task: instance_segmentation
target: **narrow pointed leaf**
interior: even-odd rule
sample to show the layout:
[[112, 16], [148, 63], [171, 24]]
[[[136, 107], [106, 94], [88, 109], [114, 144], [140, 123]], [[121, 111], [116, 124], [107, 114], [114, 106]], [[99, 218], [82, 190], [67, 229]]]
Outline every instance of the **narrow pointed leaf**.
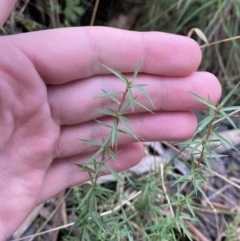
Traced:
[[186, 204], [193, 217], [195, 217], [196, 216], [193, 208], [191, 204], [188, 200], [186, 200]]
[[201, 102], [210, 107], [214, 109], [215, 110], [216, 110], [216, 106], [209, 101], [204, 99], [204, 98], [201, 97], [191, 92], [189, 93], [192, 95]]
[[208, 143], [206, 143], [203, 145], [205, 149], [205, 152], [209, 155], [207, 156], [211, 156], [211, 151], [209, 146]]
[[146, 91], [145, 89], [141, 88], [141, 86], [133, 85], [132, 88], [135, 88], [141, 91], [151, 104], [155, 109], [156, 107], [155, 108], [154, 104], [151, 99], [149, 95]]
[[123, 92], [121, 91], [112, 92], [108, 92], [102, 89], [102, 91], [105, 93], [94, 98], [95, 99], [107, 97], [114, 96], [119, 94], [123, 94]]
[[136, 98], [133, 97], [132, 90], [130, 89], [128, 89], [128, 93], [129, 97], [128, 95], [129, 102], [132, 110], [133, 113], [134, 111], [134, 99]]
[[107, 146], [111, 139], [111, 131], [105, 140], [104, 138], [103, 146], [102, 144], [103, 148], [105, 146]]
[[89, 167], [84, 164], [75, 164], [83, 170], [87, 172], [92, 173], [94, 174], [95, 172], [95, 170]]
[[138, 101], [134, 100], [134, 103], [147, 111], [153, 114], [154, 114], [152, 111], [140, 103]]
[[200, 141], [196, 141], [191, 145], [190, 152], [190, 153], [194, 153], [195, 151], [199, 152], [198, 147], [202, 145], [202, 142]]
[[199, 133], [200, 133], [205, 130], [206, 126], [214, 119], [214, 116], [209, 116], [207, 117], [199, 123], [199, 125], [194, 135], [194, 136], [198, 134]]
[[111, 133], [112, 147], [117, 145], [117, 132], [118, 120], [114, 120], [114, 121]]
[[145, 87], [149, 85], [146, 84], [132, 84], [132, 88]]
[[219, 134], [215, 132], [211, 133], [216, 137], [224, 144], [231, 147], [232, 148], [237, 151], [237, 149], [227, 140]]
[[130, 121], [127, 117], [123, 116], [118, 117], [120, 118], [126, 122], [129, 123]]
[[118, 128], [118, 132], [125, 134], [130, 135], [131, 133], [125, 130], [119, 129]]
[[213, 108], [209, 108], [209, 112], [210, 116], [213, 116], [214, 114], [214, 109]]
[[108, 146], [106, 150], [110, 157], [116, 162], [117, 162], [116, 154], [115, 154]]
[[136, 68], [132, 77], [132, 82], [134, 82], [139, 72], [141, 65], [141, 61], [142, 63], [141, 59], [138, 63]]
[[224, 111], [220, 111], [220, 112], [232, 126], [236, 129], [237, 129], [236, 125], [235, 124], [229, 115], [227, 115]]
[[103, 143], [91, 140], [81, 139], [79, 137], [78, 141], [79, 140], [87, 144], [88, 144], [96, 146], [101, 146], [102, 144]]
[[209, 159], [210, 159], [212, 158], [208, 158], [206, 155], [204, 158], [204, 160], [210, 172], [211, 170], [212, 172], [212, 166], [210, 162], [209, 163]]
[[199, 167], [198, 170], [197, 174], [200, 179], [200, 181], [208, 182], [207, 181], [207, 179], [201, 174], [203, 173], [199, 172], [207, 168], [204, 167], [204, 166], [203, 167]]
[[116, 180], [120, 181], [121, 178], [120, 177], [118, 173], [114, 170], [106, 163], [105, 162], [105, 166], [108, 170], [115, 178]]
[[130, 105], [130, 104], [129, 100], [121, 109], [121, 113], [124, 114], [126, 110]]
[[119, 72], [114, 70], [111, 68], [105, 65], [100, 63], [100, 65], [116, 76], [120, 79], [127, 85], [129, 82], [126, 77]]
[[121, 91], [112, 92], [108, 92], [102, 89], [102, 90], [105, 94], [95, 97], [94, 99], [103, 98], [109, 98], [113, 101], [117, 103], [119, 105], [120, 105], [120, 101], [114, 96], [116, 95], [123, 94], [123, 92]]
[[128, 132], [129, 130], [129, 132], [135, 139], [139, 141], [138, 137], [136, 135], [131, 129], [127, 123], [125, 119], [127, 119], [125, 117], [121, 116], [120, 115], [119, 119], [123, 125], [126, 129]]
[[112, 130], [112, 126], [103, 121], [97, 120], [98, 119], [94, 120], [101, 125], [107, 127], [107, 128], [111, 128]]
[[85, 164], [85, 166], [90, 164], [91, 162], [92, 164], [92, 160], [93, 161], [103, 152], [103, 148], [101, 147], [100, 149], [91, 156]]
[[223, 105], [230, 99], [233, 94], [237, 89], [239, 85], [239, 82], [227, 95], [221, 102], [222, 106]]
[[229, 107], [224, 107], [220, 110], [225, 111], [229, 111], [240, 110], [240, 106], [231, 106]]
[[108, 108], [104, 110], [100, 109], [97, 109], [95, 110], [105, 115], [116, 116], [116, 112], [113, 110], [109, 108]]
[[209, 158], [219, 158], [226, 157], [229, 155], [217, 154], [211, 153], [211, 156], [206, 156]]

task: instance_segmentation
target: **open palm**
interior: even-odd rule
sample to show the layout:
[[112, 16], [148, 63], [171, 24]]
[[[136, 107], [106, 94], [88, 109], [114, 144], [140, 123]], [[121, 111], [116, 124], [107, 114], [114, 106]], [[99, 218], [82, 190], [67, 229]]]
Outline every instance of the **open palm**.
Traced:
[[[162, 33], [140, 33], [97, 27], [95, 28], [73, 28], [53, 30], [11, 36], [1, 37], [0, 42], [0, 104], [1, 108], [0, 121], [0, 241], [4, 240], [14, 232], [36, 205], [54, 196], [66, 188], [88, 180], [88, 175], [79, 169], [74, 163], [85, 162], [92, 152], [91, 147], [76, 138], [100, 140], [109, 133], [107, 128], [99, 127], [93, 119], [102, 118], [111, 123], [111, 118], [103, 116], [93, 109], [103, 108], [111, 104], [107, 100], [93, 99], [101, 93], [101, 88], [112, 91], [124, 88], [121, 81], [107, 73], [97, 62], [104, 63], [112, 68], [127, 74], [133, 72], [139, 60], [142, 59], [143, 63], [137, 82], [148, 84], [146, 89], [151, 97], [156, 107], [154, 116], [137, 108], [134, 114], [129, 113], [134, 132], [146, 140], [182, 140], [190, 137], [196, 128], [196, 119], [191, 111], [195, 109], [201, 109], [205, 107], [188, 94], [189, 90], [204, 97], [211, 96], [212, 101], [217, 101], [220, 95], [221, 89], [217, 79], [211, 74], [202, 72], [194, 73], [198, 66], [201, 59], [201, 53], [196, 43], [188, 38]], [[134, 139], [129, 136], [119, 136], [118, 142], [123, 150], [118, 156], [119, 166], [110, 161], [110, 165], [118, 171], [126, 169], [136, 164], [141, 158], [143, 154], [143, 146], [139, 143], [134, 143]], [[152, 108], [145, 98], [139, 94], [139, 101], [148, 107]]]

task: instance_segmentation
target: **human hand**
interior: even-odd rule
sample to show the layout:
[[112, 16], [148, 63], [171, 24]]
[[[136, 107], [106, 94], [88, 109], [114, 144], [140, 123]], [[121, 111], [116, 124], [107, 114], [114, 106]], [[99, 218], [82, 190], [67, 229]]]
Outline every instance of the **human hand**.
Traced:
[[[136, 107], [134, 115], [129, 111], [128, 117], [132, 122], [132, 130], [146, 141], [155, 140], [183, 140], [191, 137], [196, 127], [197, 122], [192, 110], [206, 108], [190, 95], [189, 90], [205, 98], [210, 95], [212, 101], [216, 102], [220, 98], [221, 88], [218, 81], [213, 75], [204, 72], [194, 73], [201, 60], [201, 52], [197, 44], [189, 38], [162, 33], [140, 33], [100, 27], [84, 27], [52, 30], [0, 37], [0, 50], [1, 54], [0, 65], [0, 103], [1, 107], [0, 120], [1, 127], [0, 160], [0, 241], [5, 240], [13, 233], [33, 209], [37, 205], [49, 199], [68, 187], [81, 183], [88, 180], [88, 174], [82, 171], [74, 164], [86, 161], [93, 151], [88, 145], [77, 140], [76, 138], [100, 140], [108, 134], [107, 130], [95, 123], [94, 119], [99, 118], [112, 122], [109, 118], [93, 110], [108, 107], [111, 103], [107, 100], [93, 98], [101, 94], [101, 88], [110, 91], [119, 90], [125, 86], [115, 77], [111, 75], [97, 63], [99, 62], [126, 74], [133, 72], [138, 62], [142, 58], [142, 67], [136, 81], [149, 85], [145, 88], [155, 104], [155, 115], [143, 112]], [[143, 146], [139, 143], [134, 143], [132, 136], [119, 136], [118, 142], [122, 151], [118, 156], [118, 165], [113, 161], [108, 163], [117, 171], [127, 169], [138, 163], [143, 155]], [[15, 0], [0, 2], [5, 12], [10, 11]], [[149, 108], [153, 109], [143, 96], [139, 95], [139, 101]], [[4, 23], [4, 16], [0, 15], [0, 24]]]

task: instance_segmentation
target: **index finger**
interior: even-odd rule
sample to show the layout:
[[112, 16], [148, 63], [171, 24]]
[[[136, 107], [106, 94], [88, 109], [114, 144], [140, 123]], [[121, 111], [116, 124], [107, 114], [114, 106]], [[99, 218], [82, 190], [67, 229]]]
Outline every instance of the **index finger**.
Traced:
[[0, 16], [0, 29], [4, 24], [5, 22], [8, 17], [14, 6], [17, 1], [18, 0], [1, 0], [0, 3], [0, 11], [1, 9]]
[[50, 30], [5, 37], [10, 39], [16, 45], [31, 59], [39, 73], [48, 84], [62, 84], [70, 81], [95, 75], [108, 73], [98, 63], [102, 63], [114, 69], [124, 73], [129, 73], [133, 72], [138, 62], [142, 59], [142, 66], [140, 72], [151, 74], [169, 76], [185, 76], [195, 71], [198, 67], [201, 60], [201, 51], [197, 43], [190, 38], [171, 34], [156, 32], [136, 32], [103, 27], [79, 27], [75, 28], [70, 28]]

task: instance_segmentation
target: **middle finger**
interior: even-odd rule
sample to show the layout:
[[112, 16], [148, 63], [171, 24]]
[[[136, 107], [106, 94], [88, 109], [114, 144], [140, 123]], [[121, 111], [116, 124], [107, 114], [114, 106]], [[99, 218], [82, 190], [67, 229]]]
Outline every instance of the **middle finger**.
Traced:
[[[128, 124], [134, 133], [145, 141], [174, 140], [176, 141], [185, 140], [191, 137], [196, 129], [197, 121], [195, 116], [192, 112], [186, 111], [172, 112], [158, 111], [154, 114], [148, 113], [131, 114], [126, 116], [129, 120]], [[62, 126], [60, 137], [56, 145], [55, 154], [55, 158], [62, 158], [76, 155], [91, 151], [94, 151], [94, 146], [87, 144], [79, 139], [91, 140], [101, 142], [110, 134], [110, 129], [99, 124], [95, 121], [91, 121], [80, 124], [69, 126]], [[124, 145], [132, 142], [136, 142], [136, 140], [133, 136], [119, 133], [117, 135], [117, 141], [118, 145]], [[100, 119], [110, 125], [113, 123], [113, 119], [108, 117]], [[119, 122], [118, 128], [126, 130], [124, 126]]]
[[[126, 88], [120, 79], [110, 75], [103, 76], [93, 77], [58, 86], [48, 86], [48, 97], [50, 106], [54, 120], [60, 125], [73, 125], [78, 124], [98, 118], [104, 117], [101, 113], [97, 112], [96, 109], [104, 109], [109, 106], [115, 110], [117, 106], [108, 98], [94, 99], [94, 98], [102, 94], [101, 89], [111, 92], [122, 90], [123, 92]], [[140, 74], [137, 78], [136, 83], [141, 84], [148, 84], [145, 88], [152, 100], [156, 109], [154, 109], [142, 93], [134, 92], [138, 96], [137, 101], [154, 111], [161, 110], [174, 111], [187, 110], [204, 109], [206, 106], [194, 98], [189, 92], [192, 92], [197, 94], [204, 98], [208, 98], [209, 95], [212, 102], [216, 103], [220, 97], [221, 89], [219, 82], [215, 76], [206, 72], [196, 72], [189, 76], [183, 77], [166, 77]], [[144, 112], [144, 110], [137, 106], [134, 113]], [[131, 108], [129, 108], [126, 113], [132, 113]]]

